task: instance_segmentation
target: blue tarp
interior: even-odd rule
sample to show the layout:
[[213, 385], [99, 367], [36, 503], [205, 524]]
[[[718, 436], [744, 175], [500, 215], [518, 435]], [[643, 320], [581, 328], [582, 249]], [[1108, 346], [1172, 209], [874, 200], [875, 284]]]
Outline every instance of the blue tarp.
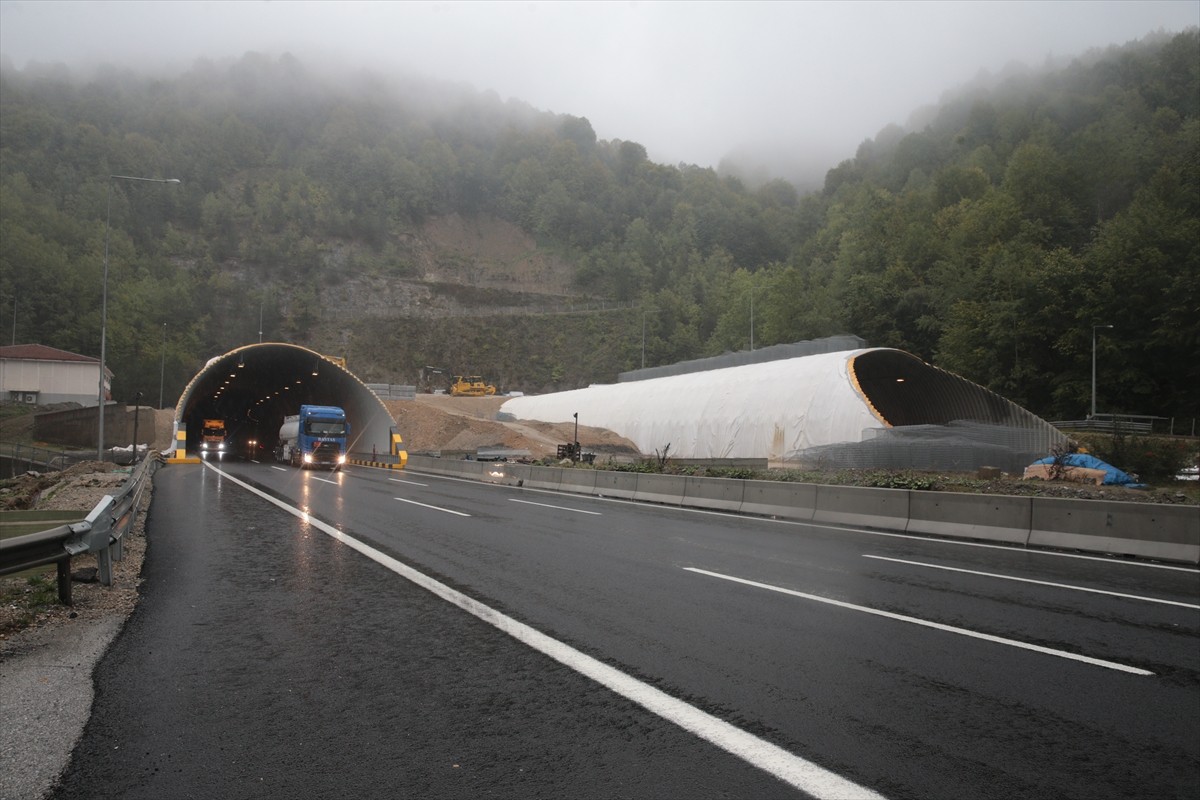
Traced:
[[[1106, 474], [1102, 485], [1120, 485], [1129, 488], [1144, 488], [1145, 484], [1137, 483], [1133, 477], [1089, 454], [1077, 453], [1064, 456], [1061, 462], [1067, 466], [1100, 470], [1104, 470]], [[1055, 463], [1056, 458], [1052, 456], [1033, 462], [1039, 465], [1049, 465]]]

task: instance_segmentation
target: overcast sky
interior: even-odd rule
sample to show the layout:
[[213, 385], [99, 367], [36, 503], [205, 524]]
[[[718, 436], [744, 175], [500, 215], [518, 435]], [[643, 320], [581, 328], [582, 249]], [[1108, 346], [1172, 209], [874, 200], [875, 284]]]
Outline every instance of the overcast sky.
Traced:
[[0, 53], [20, 69], [33, 62], [81, 65], [98, 62], [147, 67], [186, 66], [197, 58], [228, 59], [252, 51], [271, 54], [290, 52], [308, 64], [331, 56], [349, 67], [404, 68], [526, 101], [537, 109], [588, 117], [600, 138], [640, 141], [655, 161], [715, 166], [737, 148], [786, 149], [833, 166], [889, 123], [904, 124], [911, 112], [984, 71], [997, 72], [1013, 61], [1033, 66], [1111, 44], [1123, 44], [1160, 29], [1172, 33], [1200, 24], [1200, 0], [1001, 2], [633, 2], [618, 0], [599, 2], [295, 2], [291, 0], [76, 2], [49, 0], [0, 0]]

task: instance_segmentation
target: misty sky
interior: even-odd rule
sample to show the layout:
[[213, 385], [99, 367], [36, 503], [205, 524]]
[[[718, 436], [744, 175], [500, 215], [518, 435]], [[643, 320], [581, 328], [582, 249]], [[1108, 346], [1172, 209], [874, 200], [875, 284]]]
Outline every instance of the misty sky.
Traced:
[[290, 52], [312, 68], [330, 58], [345, 66], [411, 70], [522, 100], [542, 110], [588, 117], [600, 138], [640, 141], [655, 161], [713, 166], [735, 149], [789, 153], [795, 161], [819, 161], [825, 169], [852, 155], [860, 142], [890, 123], [905, 124], [910, 113], [985, 70], [995, 73], [1014, 61], [1033, 66], [1111, 44], [1123, 44], [1160, 29], [1172, 33], [1200, 24], [1200, 0], [977, 2], [567, 2], [294, 2], [290, 0], [83, 2], [0, 0], [0, 54], [20, 69], [32, 62], [84, 65], [103, 62], [175, 71], [201, 57], [222, 60], [253, 51], [270, 54]]

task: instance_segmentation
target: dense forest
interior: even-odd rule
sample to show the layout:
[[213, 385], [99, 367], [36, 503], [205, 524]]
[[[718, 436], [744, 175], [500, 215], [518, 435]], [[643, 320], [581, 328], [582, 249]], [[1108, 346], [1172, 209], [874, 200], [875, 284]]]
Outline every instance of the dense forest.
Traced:
[[[110, 68], [81, 77], [63, 66], [0, 67], [0, 331], [7, 337], [98, 356], [105, 247], [109, 262], [108, 355], [118, 401], [157, 387], [163, 369], [171, 398], [207, 358], [257, 340], [291, 341], [348, 358], [350, 368], [366, 380], [416, 383], [425, 364], [483, 373], [506, 388], [538, 392], [614, 380], [618, 371], [737, 350], [845, 332], [909, 352], [979, 383], [1047, 418], [1079, 418], [1089, 411], [1093, 341], [1101, 375], [1098, 410], [1186, 418], [1200, 417], [1200, 37], [1195, 30], [1083, 54], [1064, 68], [1015, 69], [963, 85], [934, 106], [860, 144], [855, 157], [830, 169], [822, 191], [803, 195], [781, 179], [754, 186], [713, 169], [652, 163], [636, 141], [599, 141], [587, 119], [547, 113], [462, 86], [366, 73], [333, 77], [295, 59], [249, 54], [229, 65], [203, 62], [170, 79]], [[609, 310], [551, 314], [529, 294], [476, 291], [471, 312], [432, 318], [397, 303], [386, 320], [363, 320], [331, 302], [332, 288], [359, 280], [385, 285], [424, 281], [412, 247], [425, 225], [448, 216], [502, 220], [569, 272], [558, 304]], [[178, 186], [111, 179], [112, 175], [178, 178]], [[461, 282], [431, 291], [468, 293], [470, 268]]]

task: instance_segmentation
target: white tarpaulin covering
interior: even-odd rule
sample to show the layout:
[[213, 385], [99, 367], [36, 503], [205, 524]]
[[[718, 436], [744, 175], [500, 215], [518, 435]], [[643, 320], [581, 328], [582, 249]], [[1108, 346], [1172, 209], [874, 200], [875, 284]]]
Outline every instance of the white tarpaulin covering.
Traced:
[[578, 412], [578, 424], [609, 429], [633, 441], [644, 454], [664, 451], [669, 444], [671, 455], [683, 458], [757, 458], [782, 459], [788, 453], [829, 444], [863, 441], [863, 430], [887, 427], [875, 414], [852, 377], [849, 365], [854, 357], [870, 350], [852, 350], [768, 362], [543, 395], [512, 398], [503, 404], [499, 413], [504, 418], [550, 422], [573, 422]]

